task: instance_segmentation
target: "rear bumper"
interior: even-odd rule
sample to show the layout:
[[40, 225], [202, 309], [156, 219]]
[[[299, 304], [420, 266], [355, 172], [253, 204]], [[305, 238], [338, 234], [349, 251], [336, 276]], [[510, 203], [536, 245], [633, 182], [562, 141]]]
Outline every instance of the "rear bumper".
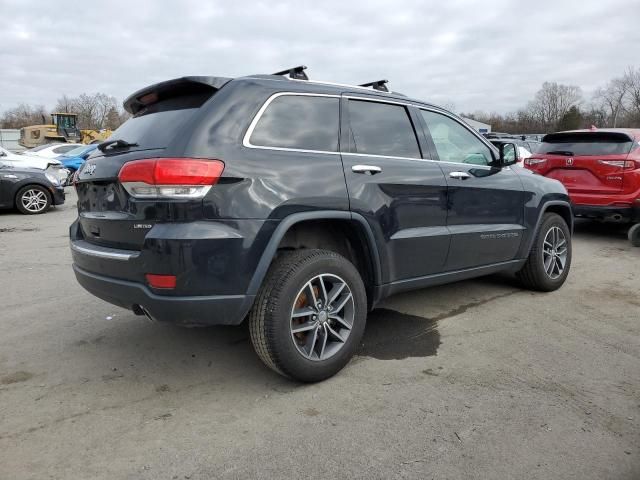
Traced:
[[248, 312], [255, 297], [248, 295], [185, 296], [163, 296], [155, 294], [142, 284], [108, 277], [89, 272], [74, 264], [73, 269], [79, 283], [88, 291], [94, 295], [112, 304], [131, 310], [139, 314], [145, 314], [154, 320], [173, 323], [185, 326], [231, 325], [237, 325], [241, 323]]
[[624, 223], [633, 223], [640, 222], [640, 204], [638, 201], [638, 206], [610, 206], [573, 204], [573, 208], [574, 216]]

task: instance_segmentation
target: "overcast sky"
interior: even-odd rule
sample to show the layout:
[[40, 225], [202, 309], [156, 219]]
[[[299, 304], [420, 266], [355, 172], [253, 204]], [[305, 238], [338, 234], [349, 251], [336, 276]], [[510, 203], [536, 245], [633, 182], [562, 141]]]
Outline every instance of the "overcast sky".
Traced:
[[546, 80], [581, 86], [586, 95], [629, 66], [640, 66], [640, 0], [565, 1], [561, 0], [495, 1], [421, 1], [368, 0], [357, 2], [329, 0], [279, 2], [246, 0], [148, 1], [134, 0], [91, 3], [58, 1], [0, 0], [0, 112], [22, 102], [53, 107], [59, 96], [103, 91], [122, 100], [126, 95], [150, 83], [190, 74], [232, 76], [271, 72], [300, 64], [307, 65], [310, 78], [343, 83], [362, 83], [387, 77], [392, 89], [430, 102], [453, 105], [458, 112], [480, 110], [506, 112], [524, 105]]

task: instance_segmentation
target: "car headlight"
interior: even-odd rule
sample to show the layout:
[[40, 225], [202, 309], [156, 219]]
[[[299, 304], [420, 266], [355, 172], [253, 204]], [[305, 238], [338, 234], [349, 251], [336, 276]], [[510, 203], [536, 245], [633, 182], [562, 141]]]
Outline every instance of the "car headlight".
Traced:
[[59, 186], [60, 185], [60, 181], [57, 177], [50, 173], [45, 173], [45, 177], [55, 186]]

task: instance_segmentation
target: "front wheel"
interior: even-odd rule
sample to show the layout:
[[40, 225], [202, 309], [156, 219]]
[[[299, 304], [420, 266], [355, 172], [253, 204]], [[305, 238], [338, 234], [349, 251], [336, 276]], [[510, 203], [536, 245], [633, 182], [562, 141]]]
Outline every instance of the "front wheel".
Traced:
[[553, 213], [546, 213], [537, 232], [528, 258], [522, 269], [516, 274], [524, 286], [533, 290], [549, 292], [558, 289], [564, 284], [570, 269], [572, 254], [571, 234], [568, 225], [560, 215]]
[[304, 382], [313, 382], [323, 380], [334, 375], [348, 363], [360, 342], [364, 331], [367, 311], [367, 300], [364, 284], [356, 268], [347, 259], [332, 251], [308, 249], [280, 253], [272, 265], [265, 279], [249, 317], [249, 325], [251, 340], [257, 354], [268, 367], [285, 376]]
[[19, 211], [24, 214], [40, 214], [46, 212], [51, 205], [52, 200], [50, 194], [44, 187], [37, 185], [28, 185], [19, 190], [16, 196], [16, 206]]

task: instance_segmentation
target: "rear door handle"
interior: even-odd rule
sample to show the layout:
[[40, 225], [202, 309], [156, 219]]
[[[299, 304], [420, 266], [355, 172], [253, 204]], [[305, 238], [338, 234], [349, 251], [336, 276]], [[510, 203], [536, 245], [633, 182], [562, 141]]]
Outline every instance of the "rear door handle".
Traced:
[[465, 172], [455, 171], [449, 173], [449, 177], [453, 179], [461, 180], [465, 180], [471, 177], [470, 173]]
[[352, 172], [356, 173], [372, 175], [382, 172], [382, 168], [378, 166], [370, 165], [355, 165], [353, 166], [352, 167]]

